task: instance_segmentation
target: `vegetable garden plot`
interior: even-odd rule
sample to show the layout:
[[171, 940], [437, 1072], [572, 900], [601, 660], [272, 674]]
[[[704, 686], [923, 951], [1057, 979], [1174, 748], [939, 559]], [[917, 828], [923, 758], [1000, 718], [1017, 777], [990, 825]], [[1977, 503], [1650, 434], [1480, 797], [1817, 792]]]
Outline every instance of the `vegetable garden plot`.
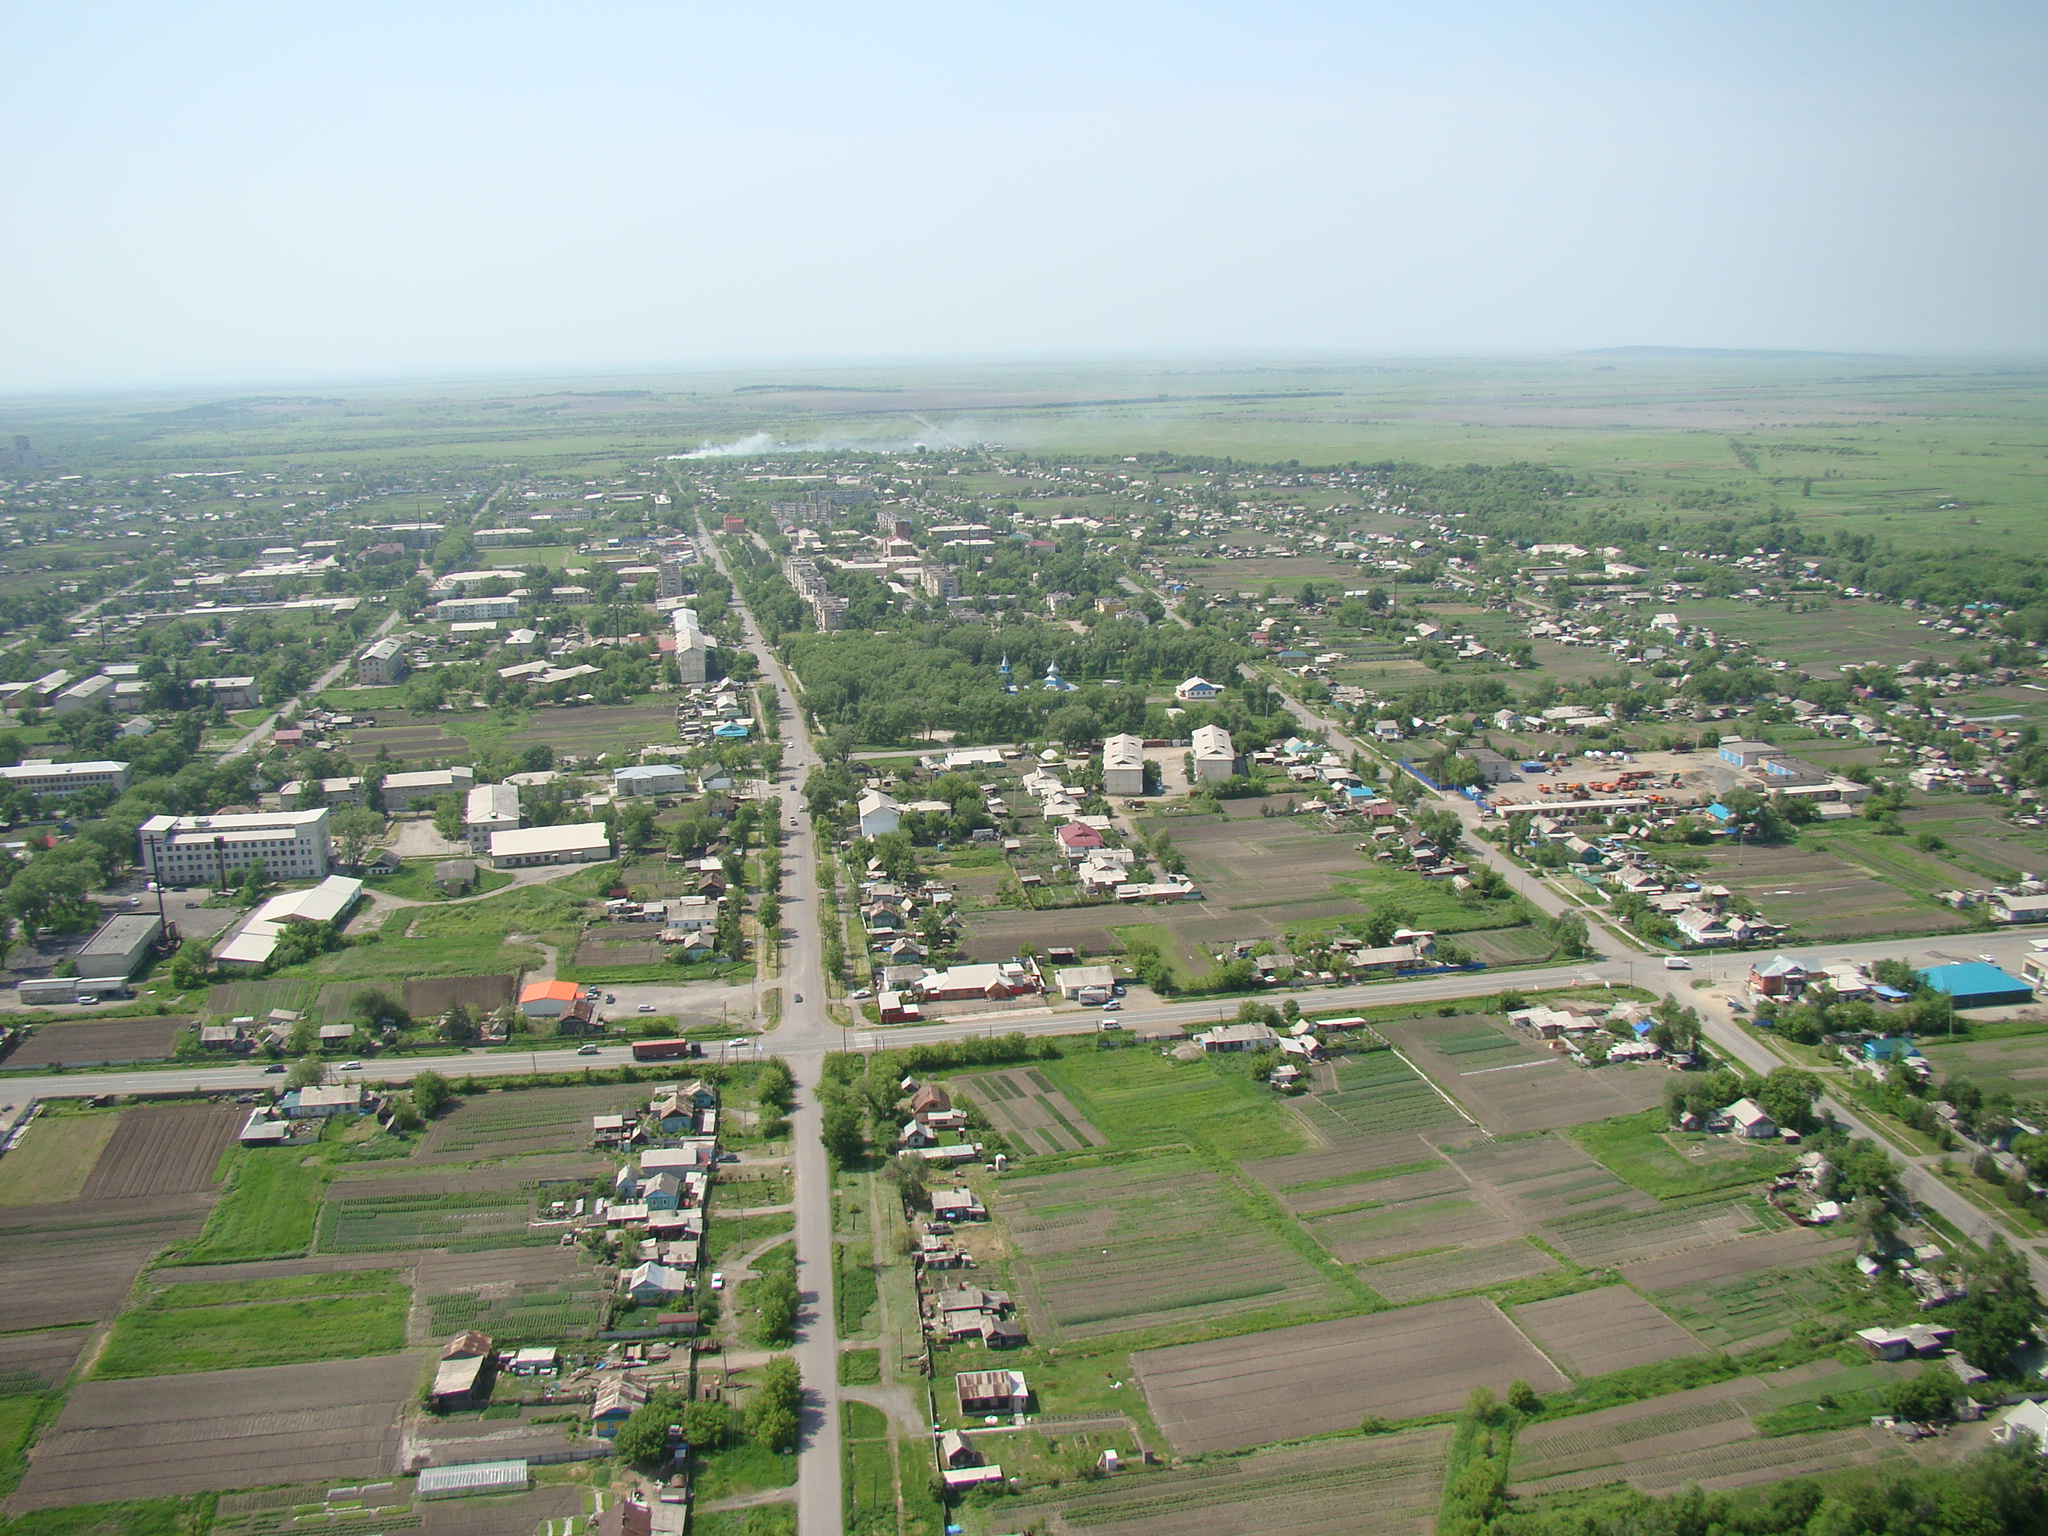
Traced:
[[1089, 1337], [1255, 1309], [1323, 1310], [1342, 1300], [1326, 1278], [1269, 1230], [1253, 1221], [1218, 1176], [1189, 1158], [1164, 1156], [1136, 1164], [1003, 1182], [994, 1206], [1015, 1242], [1019, 1279], [1041, 1335]]
[[1234, 1536], [1253, 1530], [1268, 1536], [1424, 1536], [1432, 1529], [1442, 1487], [1448, 1427], [1433, 1426], [1399, 1434], [1271, 1453], [1180, 1469], [1098, 1493], [1088, 1491], [1057, 1506], [1063, 1526], [1115, 1536]]
[[1398, 1133], [1422, 1134], [1468, 1124], [1434, 1087], [1391, 1051], [1378, 1051], [1341, 1063], [1337, 1069], [1338, 1092], [1316, 1093], [1289, 1103], [1333, 1145], [1344, 1147]]
[[1629, 1283], [1646, 1292], [1655, 1293], [1710, 1286], [1720, 1281], [1768, 1271], [1789, 1271], [1812, 1266], [1855, 1250], [1857, 1243], [1853, 1237], [1828, 1237], [1812, 1229], [1796, 1227], [1627, 1266], [1622, 1273]]
[[1625, 1368], [1702, 1352], [1703, 1345], [1648, 1300], [1627, 1286], [1610, 1286], [1516, 1306], [1514, 1319], [1558, 1365], [1577, 1376], [1597, 1376]]
[[1734, 1350], [1760, 1347], [1781, 1337], [1797, 1320], [1813, 1317], [1818, 1309], [1837, 1295], [1837, 1286], [1825, 1270], [1805, 1269], [1751, 1272], [1710, 1283], [1660, 1291], [1657, 1298], [1673, 1316], [1713, 1347]]
[[79, 1194], [81, 1199], [133, 1199], [211, 1190], [221, 1153], [232, 1144], [245, 1113], [238, 1105], [189, 1104], [127, 1110]]
[[1342, 1263], [1361, 1264], [1419, 1254], [1513, 1242], [1522, 1236], [1520, 1228], [1483, 1204], [1471, 1191], [1303, 1221], [1310, 1233]]
[[1670, 1206], [1644, 1213], [1604, 1208], [1540, 1223], [1545, 1240], [1575, 1261], [1589, 1267], [1615, 1265], [1724, 1241], [1769, 1227], [1755, 1202], [1741, 1196]]
[[517, 1288], [506, 1294], [485, 1296], [470, 1291], [427, 1297], [430, 1333], [438, 1338], [469, 1329], [479, 1329], [501, 1343], [530, 1343], [594, 1335], [603, 1302], [603, 1292], [593, 1285], [580, 1288]]
[[1539, 1393], [1562, 1389], [1568, 1383], [1491, 1302], [1481, 1298], [1460, 1299], [1136, 1353], [1131, 1359], [1161, 1429], [1178, 1453], [1219, 1451], [1355, 1427], [1366, 1413], [1396, 1419], [1450, 1411], [1480, 1384], [1502, 1392], [1513, 1379], [1527, 1380]]
[[400, 1196], [371, 1199], [329, 1199], [321, 1210], [319, 1246], [326, 1251], [395, 1251], [419, 1248], [467, 1249], [559, 1244], [559, 1228], [527, 1229], [532, 1207], [531, 1197], [520, 1192], [479, 1193], [433, 1196]]
[[1360, 1279], [1391, 1302], [1402, 1303], [1492, 1287], [1558, 1269], [1557, 1260], [1525, 1240], [1518, 1239], [1496, 1244], [1425, 1255], [1363, 1267]]
[[1026, 1152], [1079, 1150], [1084, 1147], [1106, 1145], [1108, 1140], [1067, 1098], [1049, 1083], [1041, 1073], [1019, 1070], [975, 1075], [953, 1080], [951, 1087], [972, 1097], [995, 1128]]
[[434, 1123], [421, 1148], [424, 1154], [466, 1153], [482, 1157], [580, 1149], [588, 1145], [591, 1116], [626, 1113], [646, 1103], [650, 1089], [630, 1084], [581, 1088], [546, 1089], [481, 1095], [457, 1104]]

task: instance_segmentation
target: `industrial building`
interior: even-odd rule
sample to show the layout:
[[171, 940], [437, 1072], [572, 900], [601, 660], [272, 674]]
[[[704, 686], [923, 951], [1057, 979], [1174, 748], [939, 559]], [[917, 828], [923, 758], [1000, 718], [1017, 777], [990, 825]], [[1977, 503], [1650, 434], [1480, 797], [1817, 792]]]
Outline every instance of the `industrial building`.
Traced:
[[1102, 755], [1102, 789], [1106, 796], [1138, 796], [1144, 793], [1144, 774], [1143, 741], [1135, 735], [1119, 734], [1105, 739]]
[[113, 917], [100, 927], [74, 957], [79, 979], [89, 981], [126, 981], [141, 967], [164, 930], [163, 920], [155, 914], [126, 914]]
[[2025, 982], [2008, 974], [1994, 964], [1978, 961], [1943, 965], [1920, 970], [1916, 973], [1928, 986], [1947, 995], [1956, 1009], [1965, 1009], [2021, 1005], [2034, 1001], [2033, 989]]
[[494, 867], [501, 869], [538, 865], [602, 861], [613, 856], [610, 838], [604, 823], [592, 823], [501, 831], [490, 838], [490, 857]]
[[275, 895], [254, 910], [244, 924], [212, 952], [215, 963], [226, 969], [255, 970], [268, 963], [289, 923], [342, 923], [364, 889], [362, 880], [330, 875], [314, 888]]

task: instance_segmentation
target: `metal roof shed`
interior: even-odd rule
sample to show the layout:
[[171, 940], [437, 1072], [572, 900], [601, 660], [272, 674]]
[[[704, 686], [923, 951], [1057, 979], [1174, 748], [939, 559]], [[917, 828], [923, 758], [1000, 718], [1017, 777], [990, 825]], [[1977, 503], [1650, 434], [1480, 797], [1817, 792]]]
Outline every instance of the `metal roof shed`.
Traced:
[[527, 1490], [529, 1483], [528, 1463], [524, 1459], [463, 1464], [425, 1469], [419, 1474], [416, 1496], [423, 1500]]
[[2025, 982], [2013, 977], [1995, 965], [1984, 962], [1962, 962], [1927, 968], [1917, 973], [1928, 986], [1948, 995], [1955, 1008], [1972, 1008], [2017, 1005], [2033, 1001], [2033, 989]]

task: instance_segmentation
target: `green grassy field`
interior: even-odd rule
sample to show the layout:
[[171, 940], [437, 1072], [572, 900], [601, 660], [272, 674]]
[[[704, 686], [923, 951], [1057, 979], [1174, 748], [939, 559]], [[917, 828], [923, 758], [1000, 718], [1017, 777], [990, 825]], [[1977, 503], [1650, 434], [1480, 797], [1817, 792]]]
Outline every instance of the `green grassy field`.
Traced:
[[[356, 1357], [394, 1352], [404, 1347], [408, 1292], [394, 1271], [379, 1271], [384, 1283], [367, 1290], [355, 1276], [347, 1294], [255, 1301], [239, 1304], [166, 1304], [165, 1294], [121, 1315], [92, 1373], [100, 1379], [133, 1378]], [[302, 1277], [326, 1283], [329, 1276]]]
[[1192, 1142], [1224, 1157], [1265, 1157], [1302, 1150], [1302, 1136], [1270, 1089], [1224, 1058], [1181, 1063], [1146, 1050], [1080, 1051], [1039, 1068], [1118, 1148]]
[[[1741, 1186], [1754, 1187], [1792, 1166], [1794, 1153], [1779, 1147], [1748, 1147], [1727, 1139], [1668, 1132], [1668, 1116], [1659, 1108], [1637, 1114], [1573, 1127], [1568, 1134], [1616, 1175], [1658, 1199], [1671, 1199]], [[1682, 1155], [1675, 1144], [1684, 1145], [1693, 1155]]]
[[19, 1145], [0, 1160], [0, 1207], [64, 1202], [76, 1197], [119, 1122], [119, 1113], [44, 1115], [29, 1128]]
[[235, 1152], [228, 1191], [210, 1215], [197, 1243], [177, 1260], [188, 1265], [298, 1256], [309, 1250], [325, 1181], [324, 1170], [299, 1163], [300, 1153], [288, 1148], [265, 1148]]

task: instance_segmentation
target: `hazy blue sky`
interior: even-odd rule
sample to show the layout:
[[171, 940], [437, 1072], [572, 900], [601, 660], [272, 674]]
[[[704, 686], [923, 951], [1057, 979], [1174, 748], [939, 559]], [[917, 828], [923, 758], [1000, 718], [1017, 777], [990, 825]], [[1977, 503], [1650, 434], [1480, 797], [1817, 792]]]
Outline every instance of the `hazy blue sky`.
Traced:
[[1519, 350], [1637, 343], [1898, 350], [2048, 349], [2048, 9], [2038, 4], [1238, 4], [796, 5], [435, 3], [17, 4], [5, 5], [2, 390], [180, 380], [305, 379], [807, 358], [1240, 350]]

